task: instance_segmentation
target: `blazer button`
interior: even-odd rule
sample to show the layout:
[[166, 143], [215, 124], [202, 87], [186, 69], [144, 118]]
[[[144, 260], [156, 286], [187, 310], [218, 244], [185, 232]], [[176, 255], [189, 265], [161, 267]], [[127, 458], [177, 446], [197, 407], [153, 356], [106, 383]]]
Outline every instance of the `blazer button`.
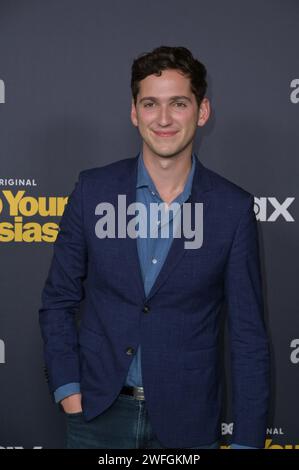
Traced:
[[126, 350], [126, 354], [129, 355], [133, 355], [134, 353], [134, 348], [130, 347], [129, 346]]
[[143, 310], [142, 309], [143, 313], [148, 313], [150, 311], [150, 307], [148, 305], [144, 305]]

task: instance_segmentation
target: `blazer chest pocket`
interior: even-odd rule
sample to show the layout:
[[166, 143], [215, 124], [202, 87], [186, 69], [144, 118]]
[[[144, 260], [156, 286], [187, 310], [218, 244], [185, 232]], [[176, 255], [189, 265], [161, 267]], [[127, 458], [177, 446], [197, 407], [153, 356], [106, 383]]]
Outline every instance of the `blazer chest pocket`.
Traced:
[[217, 247], [205, 248], [203, 245], [202, 247], [193, 249], [189, 249], [185, 248], [187, 258], [188, 257], [192, 257], [201, 258], [199, 257], [208, 258], [219, 258], [222, 254], [225, 248], [221, 247]]

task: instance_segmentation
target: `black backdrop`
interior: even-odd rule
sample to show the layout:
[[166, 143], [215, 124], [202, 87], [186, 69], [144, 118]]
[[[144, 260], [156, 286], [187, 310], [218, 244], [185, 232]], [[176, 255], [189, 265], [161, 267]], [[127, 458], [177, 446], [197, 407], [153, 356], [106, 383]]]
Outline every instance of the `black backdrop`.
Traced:
[[[53, 228], [57, 227], [61, 213], [57, 207], [70, 192], [80, 170], [136, 155], [140, 147], [140, 137], [130, 121], [130, 69], [132, 61], [137, 55], [160, 45], [184, 45], [206, 64], [209, 72], [209, 91], [213, 112], [211, 120], [196, 136], [195, 150], [204, 164], [256, 195], [256, 212], [259, 222], [265, 294], [266, 319], [272, 347], [272, 399], [267, 446], [299, 447], [298, 410], [299, 335], [298, 308], [298, 185], [299, 175], [298, 152], [299, 71], [298, 67], [299, 3], [295, 0], [208, 1], [196, 0], [179, 1], [105, 0], [0, 0], [0, 263], [1, 308], [0, 323], [0, 447], [48, 448], [63, 447], [64, 419], [50, 399], [43, 373], [42, 345], [38, 323], [40, 296], [52, 256]], [[232, 428], [228, 413], [223, 422], [223, 438], [229, 437]], [[44, 203], [49, 203], [52, 198], [50, 214], [43, 212]], [[27, 224], [33, 224], [30, 237]], [[40, 232], [50, 231], [48, 238]]]

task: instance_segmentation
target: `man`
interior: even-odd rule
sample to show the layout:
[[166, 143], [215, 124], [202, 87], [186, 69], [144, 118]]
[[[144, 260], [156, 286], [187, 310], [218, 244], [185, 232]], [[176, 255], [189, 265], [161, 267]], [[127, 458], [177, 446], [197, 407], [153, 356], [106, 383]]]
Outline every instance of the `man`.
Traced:
[[[263, 448], [265, 438], [269, 391], [269, 353], [263, 318], [263, 304], [256, 222], [253, 210], [254, 199], [251, 194], [204, 167], [192, 149], [197, 127], [205, 126], [210, 114], [210, 105], [206, 95], [206, 69], [186, 48], [162, 46], [136, 59], [132, 67], [132, 102], [131, 119], [142, 137], [142, 149], [135, 158], [129, 158], [98, 168], [82, 171], [62, 217], [51, 266], [42, 297], [40, 323], [45, 345], [45, 358], [50, 389], [66, 414], [68, 426], [68, 448], [218, 448], [220, 436], [221, 394], [219, 356], [220, 309], [227, 304], [231, 356], [234, 428], [233, 447]], [[77, 333], [75, 314], [82, 299], [86, 301]], [[160, 210], [156, 219], [150, 209], [157, 204]], [[135, 236], [128, 236], [135, 223]], [[169, 236], [161, 235], [166, 226]], [[134, 202], [139, 211], [131, 210]]]

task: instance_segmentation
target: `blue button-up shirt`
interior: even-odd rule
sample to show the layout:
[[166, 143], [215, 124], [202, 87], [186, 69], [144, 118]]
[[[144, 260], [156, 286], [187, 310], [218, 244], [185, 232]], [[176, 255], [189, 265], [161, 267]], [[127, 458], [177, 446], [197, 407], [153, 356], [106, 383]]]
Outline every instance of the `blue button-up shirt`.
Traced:
[[[154, 203], [159, 204], [164, 202], [160, 196], [144, 164], [142, 152], [140, 152], [138, 160], [138, 168], [136, 190], [136, 202], [145, 204], [147, 215], [147, 237], [137, 237], [137, 246], [146, 297], [148, 295], [164, 263], [173, 240], [173, 232], [175, 231], [178, 211], [170, 211], [169, 218], [165, 218], [169, 226], [169, 237], [162, 237], [163, 228], [163, 217], [158, 220], [156, 237], [150, 237], [150, 203]], [[135, 386], [142, 386], [141, 355], [141, 345], [139, 345], [136, 354], [131, 363], [126, 380], [126, 385]], [[178, 195], [171, 203], [177, 202], [180, 205], [190, 197], [195, 167], [195, 158], [192, 153], [192, 165], [183, 192]]]

